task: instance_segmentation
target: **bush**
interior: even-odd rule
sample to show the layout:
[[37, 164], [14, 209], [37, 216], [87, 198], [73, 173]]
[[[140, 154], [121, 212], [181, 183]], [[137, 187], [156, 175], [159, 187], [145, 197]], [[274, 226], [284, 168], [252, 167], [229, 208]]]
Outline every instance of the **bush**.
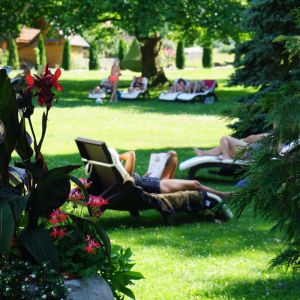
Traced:
[[38, 44], [37, 46], [39, 50], [39, 61], [38, 65], [41, 66], [45, 66], [47, 61], [46, 56], [46, 51], [44, 41], [42, 34], [40, 34], [38, 40]]
[[15, 40], [10, 40], [9, 47], [9, 52], [7, 64], [10, 66], [14, 69], [18, 69], [20, 68], [18, 52]]
[[184, 46], [182, 41], [179, 41], [177, 45], [176, 54], [176, 67], [179, 69], [184, 69], [185, 65], [185, 59], [184, 50]]
[[40, 65], [40, 52], [38, 47], [36, 47], [34, 48], [35, 62], [35, 69], [38, 70]]
[[65, 70], [70, 70], [71, 68], [71, 49], [70, 44], [68, 40], [66, 40], [64, 44], [63, 51], [62, 64], [62, 68]]
[[92, 42], [90, 45], [89, 54], [89, 70], [98, 70], [100, 66], [99, 67], [98, 50], [98, 44], [96, 42]]
[[126, 49], [126, 45], [124, 41], [122, 40], [120, 40], [119, 45], [118, 53], [118, 57], [120, 62], [123, 61], [123, 60], [125, 56]]
[[203, 47], [202, 64], [203, 68], [211, 68], [213, 63], [212, 62], [212, 48], [210, 47]]
[[2, 51], [4, 50], [0, 49], [0, 65], [7, 65], [8, 56], [8, 52], [6, 51]]

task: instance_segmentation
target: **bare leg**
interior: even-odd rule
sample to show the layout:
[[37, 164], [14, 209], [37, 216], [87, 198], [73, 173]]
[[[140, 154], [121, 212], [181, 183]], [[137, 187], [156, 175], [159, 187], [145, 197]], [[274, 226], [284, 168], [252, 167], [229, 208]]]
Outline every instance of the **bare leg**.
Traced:
[[118, 85], [118, 81], [117, 81], [113, 83], [112, 86], [112, 94], [109, 102], [116, 102], [116, 97]]
[[170, 156], [166, 164], [165, 169], [164, 169], [160, 179], [170, 179], [174, 178], [174, 174], [178, 163], [178, 159], [177, 154], [175, 151], [170, 151], [168, 152]]
[[161, 193], [171, 193], [181, 191], [191, 191], [195, 190], [209, 192], [214, 194], [217, 195], [222, 198], [226, 198], [229, 194], [230, 193], [218, 191], [203, 185], [198, 182], [199, 181], [193, 180], [173, 179], [162, 179], [160, 182], [160, 187]]
[[220, 143], [221, 151], [225, 159], [226, 158], [233, 158], [235, 157], [238, 150], [248, 145], [247, 144], [247, 143], [243, 141], [229, 136], [226, 136], [221, 138]]
[[216, 147], [209, 150], [203, 150], [196, 148], [194, 148], [195, 153], [199, 156], [207, 156], [205, 155], [212, 156], [218, 156], [222, 154], [220, 145], [219, 147]]

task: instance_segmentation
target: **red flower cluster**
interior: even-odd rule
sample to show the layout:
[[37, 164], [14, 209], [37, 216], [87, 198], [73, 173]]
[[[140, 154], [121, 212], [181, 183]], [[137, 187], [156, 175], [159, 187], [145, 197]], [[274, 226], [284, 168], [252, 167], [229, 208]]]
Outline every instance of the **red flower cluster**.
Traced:
[[48, 63], [45, 68], [45, 72], [43, 75], [37, 76], [39, 75], [34, 75], [35, 77], [28, 75], [26, 77], [26, 83], [28, 86], [28, 90], [36, 89], [34, 95], [38, 96], [38, 104], [42, 107], [45, 103], [48, 110], [52, 105], [52, 101], [53, 103], [54, 98], [57, 98], [53, 92], [52, 93], [52, 88], [54, 88], [59, 91], [63, 90], [61, 85], [57, 82], [61, 74], [61, 70], [59, 68], [54, 72], [56, 73], [52, 74], [48, 67]]
[[58, 209], [55, 210], [54, 209], [51, 215], [51, 217], [49, 221], [49, 222], [53, 224], [57, 224], [66, 220], [67, 218], [67, 216], [65, 212]]
[[[84, 198], [84, 196], [77, 186], [71, 191], [68, 197], [69, 200], [73, 202], [77, 202], [77, 201], [85, 199]], [[79, 179], [83, 185], [85, 189], [89, 188], [92, 183], [93, 182], [87, 182], [87, 179], [85, 178], [79, 178]]]
[[50, 223], [54, 224], [53, 231], [49, 234], [55, 238], [59, 237], [62, 238], [66, 233], [66, 229], [62, 227], [58, 228], [57, 225], [60, 223], [64, 222], [67, 218], [67, 217], [66, 213], [58, 209], [52, 211], [51, 217], [49, 221]]
[[88, 243], [88, 245], [84, 248], [87, 252], [87, 253], [91, 254], [95, 254], [97, 248], [99, 248], [103, 245], [101, 243], [97, 242], [93, 239], [89, 236], [91, 235], [87, 235], [87, 239], [85, 241], [89, 242]]
[[97, 207], [99, 208], [103, 205], [108, 204], [108, 200], [105, 199], [100, 196], [96, 196], [90, 195], [89, 198], [89, 202], [88, 200], [87, 206], [93, 207]]

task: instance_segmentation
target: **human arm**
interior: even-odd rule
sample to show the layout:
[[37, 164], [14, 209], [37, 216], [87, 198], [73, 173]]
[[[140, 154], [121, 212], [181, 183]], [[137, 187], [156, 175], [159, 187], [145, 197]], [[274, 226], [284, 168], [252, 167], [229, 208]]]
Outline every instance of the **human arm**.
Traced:
[[128, 175], [132, 175], [134, 171], [135, 166], [136, 156], [134, 151], [130, 151], [123, 153], [119, 155], [119, 159], [123, 161], [125, 161], [125, 170], [130, 174]]
[[254, 143], [263, 138], [269, 135], [269, 133], [262, 133], [260, 134], [254, 135], [250, 135], [243, 139], [244, 142], [249, 143], [249, 144]]

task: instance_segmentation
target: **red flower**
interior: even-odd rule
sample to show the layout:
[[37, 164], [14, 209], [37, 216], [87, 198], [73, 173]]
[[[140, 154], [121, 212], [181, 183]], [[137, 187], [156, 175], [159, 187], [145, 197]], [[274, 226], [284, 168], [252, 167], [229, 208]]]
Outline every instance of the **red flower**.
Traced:
[[101, 247], [102, 245], [101, 243], [97, 242], [93, 239], [89, 236], [91, 235], [87, 235], [87, 239], [84, 241], [88, 241], [88, 245], [85, 247], [84, 248], [87, 252], [87, 253], [91, 254], [95, 254], [97, 248]]
[[49, 222], [53, 224], [57, 224], [66, 220], [67, 218], [67, 217], [66, 213], [58, 209], [55, 210], [54, 209], [51, 215], [51, 217], [49, 221]]
[[60, 238], [61, 238], [66, 235], [66, 230], [65, 228], [61, 228], [53, 227], [53, 231], [49, 234], [55, 238], [59, 237]]
[[35, 89], [35, 91], [34, 95], [38, 96], [38, 104], [41, 106], [46, 105], [48, 109], [52, 106], [52, 103], [55, 98], [57, 99], [57, 96], [52, 92], [52, 88], [54, 88], [59, 91], [62, 91], [62, 87], [58, 82], [58, 80], [61, 74], [61, 70], [57, 69], [54, 74], [52, 74], [48, 67], [48, 63], [45, 68], [45, 72], [44, 74], [39, 76], [35, 74], [35, 77], [30, 76], [32, 75], [27, 75], [25, 81], [28, 86], [27, 89], [32, 90], [30, 89]]
[[103, 205], [108, 204], [108, 200], [103, 199], [101, 196], [96, 196], [90, 195], [89, 200], [87, 204], [87, 206], [93, 207], [97, 207], [99, 208]]

